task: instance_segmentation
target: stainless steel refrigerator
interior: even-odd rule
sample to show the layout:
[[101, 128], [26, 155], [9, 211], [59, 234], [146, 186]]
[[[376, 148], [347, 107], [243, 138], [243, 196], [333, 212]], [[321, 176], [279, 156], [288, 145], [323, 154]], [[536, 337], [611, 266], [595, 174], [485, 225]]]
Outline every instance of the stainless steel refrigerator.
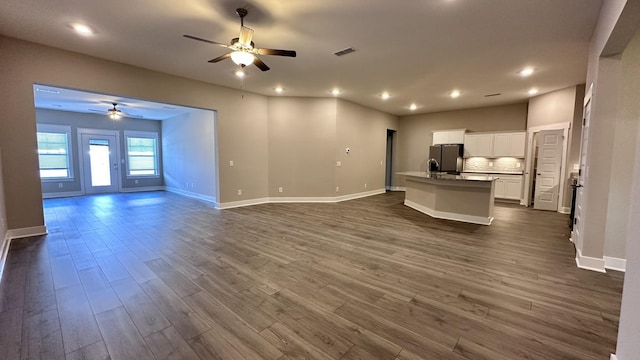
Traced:
[[448, 144], [444, 145], [439, 145], [431, 146], [429, 152], [429, 158], [426, 160], [435, 159], [439, 165], [437, 169], [430, 169], [433, 171], [437, 171], [451, 173], [461, 173], [463, 166], [463, 155], [464, 153], [462, 144]]

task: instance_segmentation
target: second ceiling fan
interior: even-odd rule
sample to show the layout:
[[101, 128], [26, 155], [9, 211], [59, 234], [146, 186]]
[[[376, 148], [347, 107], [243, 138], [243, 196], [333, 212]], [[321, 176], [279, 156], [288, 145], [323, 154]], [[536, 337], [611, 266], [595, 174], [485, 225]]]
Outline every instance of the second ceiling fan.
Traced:
[[208, 61], [214, 63], [230, 58], [237, 64], [243, 67], [252, 64], [256, 65], [260, 70], [265, 71], [271, 69], [256, 55], [271, 55], [291, 57], [296, 57], [296, 51], [290, 50], [268, 49], [256, 48], [252, 40], [254, 30], [248, 27], [244, 26], [244, 18], [249, 12], [243, 8], [238, 8], [236, 12], [240, 18], [241, 22], [241, 28], [239, 37], [233, 38], [229, 44], [225, 44], [205, 39], [190, 35], [182, 35], [186, 38], [195, 40], [227, 48], [233, 51]]

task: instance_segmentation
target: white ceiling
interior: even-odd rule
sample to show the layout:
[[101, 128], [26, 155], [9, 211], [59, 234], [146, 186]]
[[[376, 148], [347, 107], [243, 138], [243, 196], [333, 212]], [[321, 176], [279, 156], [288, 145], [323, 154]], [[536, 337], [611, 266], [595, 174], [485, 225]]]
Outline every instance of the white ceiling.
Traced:
[[178, 106], [122, 97], [88, 92], [36, 84], [33, 86], [35, 107], [37, 108], [86, 113], [90, 113], [106, 115], [108, 110], [113, 107], [113, 103], [117, 104], [116, 108], [121, 111], [122, 116], [134, 119], [163, 120], [192, 112], [198, 110], [193, 108]]
[[[183, 38], [183, 33], [225, 43], [238, 36], [240, 24], [234, 10], [240, 6], [250, 10], [244, 24], [255, 29], [254, 40], [257, 47], [297, 50], [298, 58], [262, 56], [262, 60], [272, 68], [269, 72], [262, 72], [252, 66], [243, 82], [244, 90], [276, 97], [275, 86], [285, 87], [282, 96], [328, 97], [333, 87], [341, 88], [342, 98], [396, 115], [410, 114], [409, 104], [416, 103], [418, 113], [501, 104], [527, 100], [530, 87], [540, 88], [540, 94], [585, 82], [589, 41], [596, 23], [602, 0], [327, 0], [318, 1], [298, 0], [135, 0], [88, 1], [84, 0], [3, 0], [0, 4], [0, 34], [233, 88], [240, 88], [242, 82], [233, 75], [237, 67], [229, 59], [213, 65], [206, 61], [225, 53], [224, 48]], [[97, 31], [92, 37], [81, 37], [71, 30], [69, 24], [77, 22], [87, 24]], [[516, 72], [526, 66], [537, 69], [533, 76], [522, 78]], [[354, 47], [357, 52], [338, 58], [332, 53], [348, 47]], [[448, 93], [456, 88], [463, 94], [457, 99], [449, 98]], [[392, 97], [385, 101], [379, 99], [382, 91], [388, 91]], [[495, 92], [503, 95], [485, 98]]]

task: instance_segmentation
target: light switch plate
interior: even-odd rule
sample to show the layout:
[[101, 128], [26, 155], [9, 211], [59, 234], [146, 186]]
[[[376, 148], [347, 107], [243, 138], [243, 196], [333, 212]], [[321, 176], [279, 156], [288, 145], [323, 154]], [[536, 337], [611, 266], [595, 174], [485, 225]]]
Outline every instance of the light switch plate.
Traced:
[[232, 160], [229, 161], [229, 166], [232, 167], [234, 166], [234, 161]]
[[337, 161], [336, 164], [337, 167], [341, 167], [341, 161]]

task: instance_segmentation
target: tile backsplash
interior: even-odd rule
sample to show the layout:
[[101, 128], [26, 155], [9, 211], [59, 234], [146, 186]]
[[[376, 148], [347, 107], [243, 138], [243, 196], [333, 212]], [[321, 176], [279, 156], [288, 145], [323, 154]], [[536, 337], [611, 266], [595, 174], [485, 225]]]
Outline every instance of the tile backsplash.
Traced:
[[464, 159], [464, 172], [490, 172], [513, 173], [517, 173], [519, 174], [523, 172], [525, 166], [524, 159], [520, 158], [506, 157], [494, 158], [473, 157]]

